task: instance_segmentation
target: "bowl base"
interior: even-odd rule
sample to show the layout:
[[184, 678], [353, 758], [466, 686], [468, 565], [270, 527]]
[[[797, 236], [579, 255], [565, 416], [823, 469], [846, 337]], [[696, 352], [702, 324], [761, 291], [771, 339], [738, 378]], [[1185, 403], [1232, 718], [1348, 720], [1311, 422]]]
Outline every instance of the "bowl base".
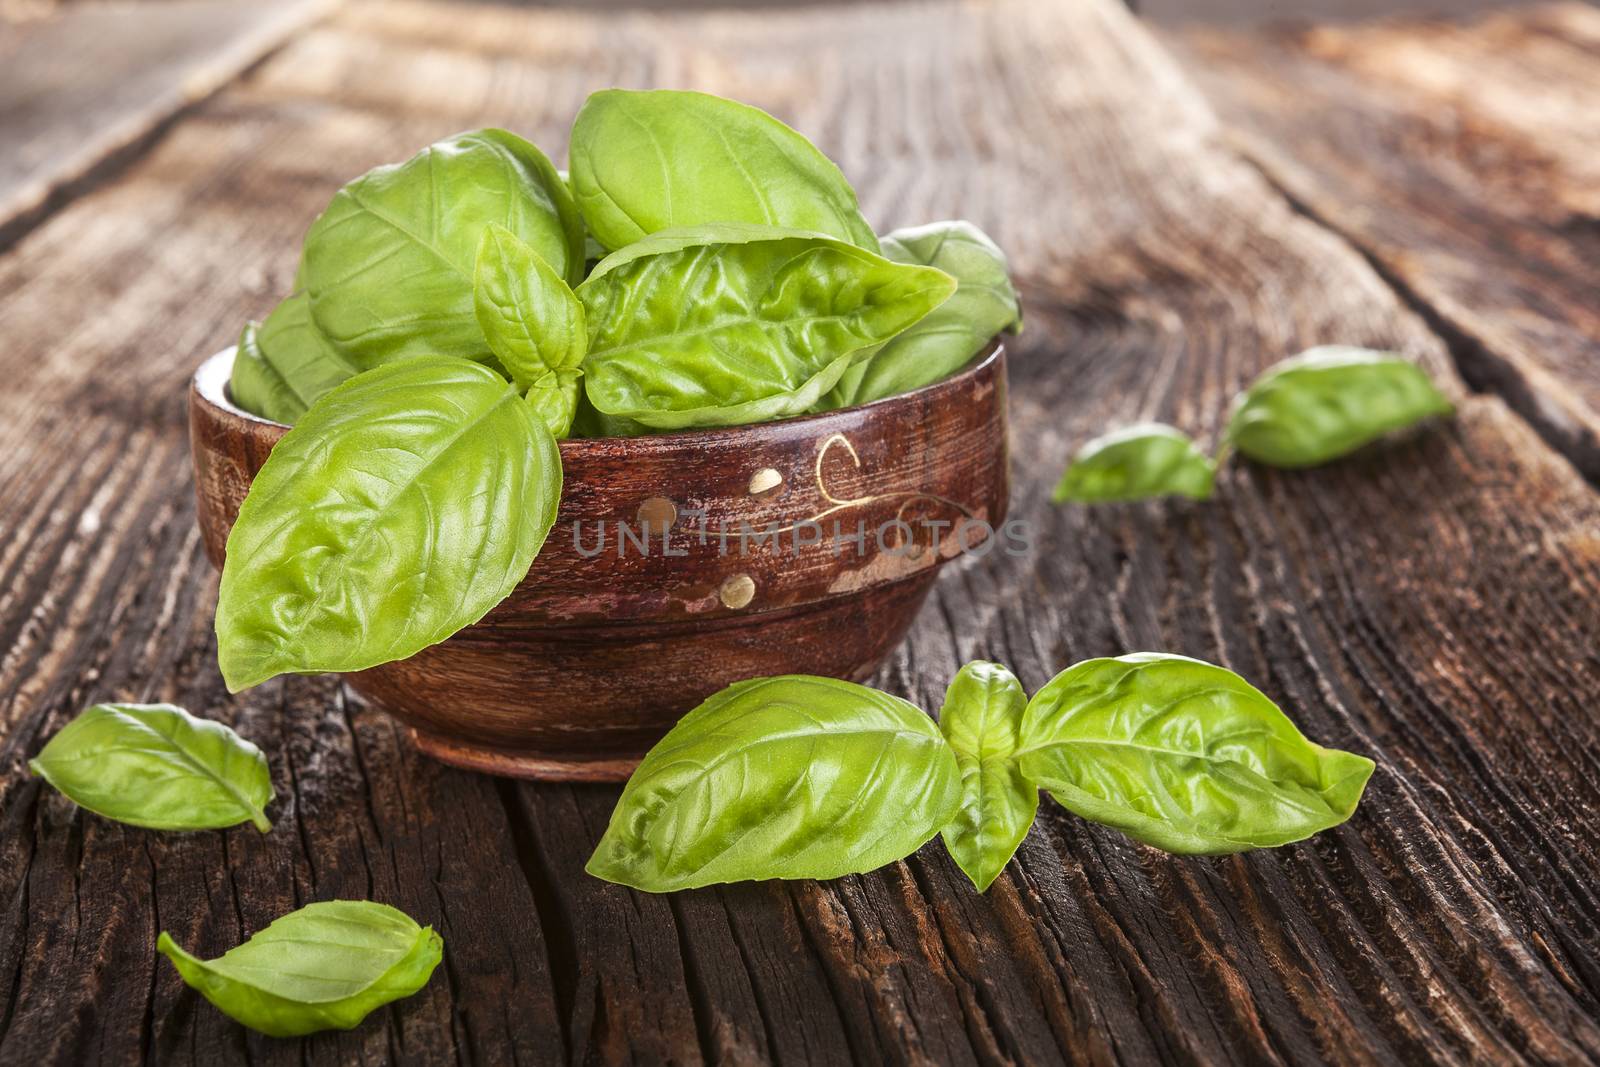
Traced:
[[428, 757], [446, 764], [496, 776], [555, 782], [625, 782], [640, 762], [640, 758], [586, 759], [558, 756], [546, 756], [467, 743], [410, 727], [409, 732], [417, 750]]

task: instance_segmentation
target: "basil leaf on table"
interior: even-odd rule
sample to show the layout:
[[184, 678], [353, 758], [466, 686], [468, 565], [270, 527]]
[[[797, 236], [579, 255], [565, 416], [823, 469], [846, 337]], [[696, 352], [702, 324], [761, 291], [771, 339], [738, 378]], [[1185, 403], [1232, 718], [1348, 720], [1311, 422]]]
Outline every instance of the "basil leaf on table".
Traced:
[[316, 400], [356, 372], [324, 338], [311, 319], [308, 295], [302, 291], [281, 302], [262, 324], [247, 323], [240, 337], [228, 390], [234, 403], [248, 412], [291, 426]]
[[260, 749], [220, 722], [200, 719], [173, 704], [108, 704], [90, 706], [59, 731], [29, 764], [31, 770], [81, 807], [122, 823], [158, 830], [192, 830], [226, 828], [248, 821], [264, 833], [272, 827], [264, 809], [274, 798], [268, 765]]
[[1160, 652], [1087, 660], [1063, 671], [1031, 698], [1022, 721], [1020, 758], [1022, 773], [1079, 816], [1117, 828], [1135, 839], [1175, 853], [1221, 854], [1294, 842], [1345, 821], [1353, 813], [1375, 764], [1364, 756], [1321, 747], [1306, 739], [1272, 701], [1231, 671], [1196, 660]]
[[880, 350], [850, 367], [821, 405], [830, 409], [860, 404], [904, 393], [943, 379], [963, 367], [1001, 331], [1019, 332], [1022, 322], [1020, 303], [1009, 276], [1005, 254], [977, 227], [967, 221], [946, 221], [897, 230], [882, 238], [882, 255], [895, 262], [936, 267], [955, 278], [959, 287], [946, 302], [884, 345]]
[[588, 228], [605, 248], [616, 250], [661, 230], [715, 223], [753, 223], [822, 233], [876, 252], [879, 246], [874, 233], [860, 213], [854, 191], [837, 166], [797, 132], [757, 108], [707, 94], [675, 90], [633, 91], [613, 89], [592, 93], [575, 118], [570, 145], [570, 184]]
[[442, 938], [395, 908], [368, 901], [330, 901], [311, 904], [282, 917], [215, 960], [200, 960], [183, 949], [163, 930], [156, 946], [174, 965], [186, 983], [232, 1019], [272, 1037], [294, 1037], [329, 1029], [352, 1030], [374, 1009], [416, 993], [426, 983], [442, 958]]
[[590, 344], [584, 367], [587, 396], [598, 412], [660, 429], [744, 424], [803, 413], [837, 382], [853, 354], [886, 341], [942, 303], [955, 289], [955, 281], [938, 269], [897, 264], [834, 238], [757, 226], [717, 225], [655, 234], [606, 257], [576, 291], [587, 312]]
[[1169, 495], [1207, 500], [1213, 493], [1216, 465], [1185, 433], [1159, 422], [1129, 426], [1090, 440], [1078, 451], [1053, 492], [1053, 501], [1106, 502], [1129, 501]]
[[489, 351], [475, 313], [474, 274], [483, 230], [492, 223], [502, 225], [531, 247], [571, 285], [581, 279], [584, 265], [582, 221], [566, 187], [547, 158], [533, 145], [503, 130], [485, 129], [437, 141], [403, 164], [377, 167], [343, 187], [306, 234], [302, 265], [303, 284], [310, 294], [312, 318], [333, 346], [358, 370], [403, 358], [427, 355], [484, 359]]
[[216, 620], [219, 665], [230, 690], [237, 691], [284, 672], [356, 671], [411, 655], [484, 616], [525, 576], [555, 518], [561, 487], [560, 459], [555, 440], [516, 390], [491, 370], [460, 358], [417, 357], [360, 374], [323, 396], [273, 449], [245, 499], [226, 546]]
[[490, 347], [518, 386], [528, 391], [528, 399], [553, 435], [561, 438], [569, 432], [576, 403], [579, 369], [588, 346], [584, 307], [567, 284], [533, 248], [499, 225], [490, 225], [481, 240], [475, 271], [475, 304], [477, 318]]
[[1235, 400], [1224, 440], [1246, 456], [1272, 466], [1292, 468], [1312, 466], [1343, 456], [1389, 433], [1430, 417], [1453, 414], [1454, 407], [1420, 367], [1393, 354], [1342, 346], [1316, 347], [1270, 368]]
[[831, 878], [871, 870], [907, 856], [936, 834], [954, 813], [962, 793], [956, 759], [931, 719], [917, 707], [890, 695], [849, 682], [812, 676], [782, 676], [735, 683], [692, 710], [651, 750], [633, 774], [586, 869], [595, 876], [646, 891], [662, 892], [746, 879]]
[[1038, 805], [1038, 787], [1023, 776], [1015, 758], [1027, 697], [1020, 683], [1010, 671], [999, 664], [976, 661], [963, 666], [949, 687], [939, 718], [940, 729], [954, 752], [962, 778], [962, 801], [954, 819], [941, 830], [947, 850], [980, 892], [985, 891], [1007, 864], [1034, 821]]

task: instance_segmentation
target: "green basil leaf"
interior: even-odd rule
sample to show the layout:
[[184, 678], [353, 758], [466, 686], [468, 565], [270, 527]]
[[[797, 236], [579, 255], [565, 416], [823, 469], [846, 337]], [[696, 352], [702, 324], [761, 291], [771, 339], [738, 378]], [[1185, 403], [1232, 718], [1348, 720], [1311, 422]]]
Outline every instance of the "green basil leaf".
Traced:
[[1316, 745], [1304, 737], [1276, 705], [1232, 671], [1196, 660], [1160, 652], [1087, 660], [1063, 671], [1032, 698], [1023, 717], [1020, 759], [1023, 773], [1078, 815], [1119, 829], [1135, 839], [1175, 853], [1221, 854], [1293, 842], [1346, 821], [1353, 812], [1375, 765], [1369, 758]]
[[437, 141], [405, 163], [378, 167], [344, 186], [307, 232], [302, 262], [303, 282], [310, 295], [312, 317], [333, 346], [358, 370], [417, 355], [455, 356], [483, 360], [489, 351], [475, 312], [474, 275], [482, 233], [492, 222], [508, 228], [573, 285], [583, 272], [583, 225], [566, 187], [547, 158], [535, 146], [503, 130], [485, 129]]
[[572, 434], [581, 390], [578, 371], [549, 372], [528, 388], [526, 398], [537, 417], [555, 438], [564, 438]]
[[291, 426], [318, 398], [357, 372], [329, 344], [311, 319], [308, 295], [302, 291], [281, 302], [260, 326], [248, 322], [241, 335], [228, 390], [235, 404], [252, 413]]
[[219, 665], [230, 689], [237, 691], [284, 672], [356, 671], [411, 655], [484, 616], [524, 577], [555, 518], [562, 481], [556, 442], [514, 388], [481, 364], [443, 357], [418, 357], [363, 373], [326, 394], [276, 446], [250, 488], [227, 542], [216, 620]]
[[567, 283], [533, 248], [496, 223], [485, 230], [476, 259], [474, 296], [477, 319], [492, 351], [509, 371], [514, 382], [524, 389], [546, 378], [555, 379], [558, 372], [567, 371], [572, 382], [587, 350], [587, 331], [583, 306]]
[[661, 230], [724, 222], [760, 224], [822, 233], [876, 252], [879, 243], [860, 213], [854, 191], [838, 168], [799, 133], [760, 110], [738, 102], [696, 92], [661, 90], [640, 92], [613, 89], [593, 93], [579, 111], [571, 133], [570, 185], [589, 229], [606, 248], [616, 250]]
[[1428, 417], [1453, 414], [1453, 404], [1436, 388], [1422, 368], [1393, 354], [1341, 346], [1317, 347], [1267, 369], [1234, 403], [1224, 440], [1248, 457], [1273, 466], [1295, 468], [1317, 465], [1347, 454], [1389, 432], [1407, 427]]
[[631, 777], [586, 871], [595, 876], [646, 891], [661, 892], [745, 879], [829, 878], [871, 870], [911, 854], [949, 821], [961, 797], [956, 760], [927, 715], [902, 699], [852, 683], [822, 677], [782, 676], [735, 683], [688, 713], [647, 755]]
[[840, 378], [854, 354], [892, 337], [942, 303], [956, 287], [952, 278], [935, 268], [896, 264], [835, 238], [756, 226], [715, 225], [655, 234], [607, 257], [576, 290], [586, 309], [590, 336], [585, 368], [587, 397], [600, 412], [658, 429], [742, 424], [803, 413]]
[[913, 390], [943, 379], [963, 367], [1003, 330], [1019, 331], [1022, 323], [1020, 304], [1010, 279], [1005, 254], [979, 228], [966, 221], [946, 221], [894, 231], [882, 239], [882, 254], [895, 262], [935, 267], [957, 279], [958, 287], [950, 299], [883, 346], [880, 350], [850, 367], [822, 404], [829, 408], [862, 404]]
[[980, 892], [985, 891], [1007, 864], [1034, 821], [1038, 805], [1038, 787], [1023, 776], [1014, 756], [1019, 746], [1019, 728], [1028, 699], [1020, 683], [1009, 670], [998, 664], [979, 661], [964, 665], [950, 685], [940, 714], [939, 727], [955, 754], [962, 780], [962, 803], [955, 816], [941, 831], [947, 850]]
[[97, 704], [85, 710], [59, 731], [29, 764], [31, 770], [81, 807], [116, 821], [157, 830], [195, 830], [231, 827], [249, 820], [263, 833], [272, 827], [263, 810], [274, 798], [268, 765], [260, 749], [221, 723], [198, 718], [170, 704]]
[[1213, 460], [1200, 450], [1190, 438], [1177, 429], [1158, 423], [1145, 423], [1122, 428], [1089, 441], [1077, 452], [1054, 491], [1053, 501], [1105, 502], [1137, 500], [1172, 495], [1208, 500], [1213, 491], [1216, 466]]
[[335, 901], [310, 904], [282, 917], [215, 960], [201, 960], [186, 952], [163, 930], [156, 946], [172, 962], [186, 983], [229, 1017], [271, 1037], [295, 1037], [329, 1029], [350, 1030], [376, 1008], [414, 994], [424, 986], [442, 958], [442, 938], [395, 908], [369, 901]]

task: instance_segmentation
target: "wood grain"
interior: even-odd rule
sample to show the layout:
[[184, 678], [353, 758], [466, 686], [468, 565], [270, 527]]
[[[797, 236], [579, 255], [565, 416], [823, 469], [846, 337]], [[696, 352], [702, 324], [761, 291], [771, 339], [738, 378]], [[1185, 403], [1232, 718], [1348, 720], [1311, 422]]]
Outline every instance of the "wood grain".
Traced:
[[1284, 32], [1192, 31], [1172, 36], [1245, 152], [1304, 209], [1353, 242], [1450, 341], [1470, 382], [1500, 394], [1593, 481], [1600, 476], [1600, 181], [1600, 8], [1569, 2], [1457, 23], [1405, 20]]
[[[58, 212], [0, 260], [0, 722], [0, 1062], [763, 1063], [1582, 1063], [1600, 1058], [1600, 658], [1600, 499], [1500, 398], [1465, 395], [1446, 344], [1349, 242], [1299, 211], [1236, 152], [1194, 87], [1140, 25], [1109, 0], [1037, 5], [999, 1], [872, 5], [834, 13], [591, 16], [417, 3], [348, 9], [188, 116], [126, 173]], [[1223, 859], [1174, 859], [1072, 818], [1052, 803], [990, 893], [976, 896], [936, 843], [882, 872], [825, 883], [736, 885], [653, 898], [585, 878], [580, 868], [614, 804], [614, 787], [515, 784], [439, 767], [414, 755], [385, 718], [344, 700], [331, 680], [277, 681], [234, 700], [223, 695], [209, 629], [215, 584], [202, 555], [186, 472], [182, 390], [191, 368], [287, 287], [299, 233], [341, 179], [459, 127], [504, 123], [560, 153], [567, 121], [588, 90], [608, 83], [709, 88], [774, 109], [839, 159], [879, 228], [961, 214], [987, 228], [1012, 254], [1030, 316], [1012, 367], [1013, 513], [1032, 523], [1034, 552], [950, 567], [879, 682], [931, 708], [960, 662], [978, 655], [1011, 663], [1031, 690], [1077, 658], [1149, 647], [1225, 662], [1262, 686], [1318, 741], [1371, 754], [1379, 768], [1352, 822], [1294, 847]], [[1157, 416], [1213, 440], [1230, 395], [1263, 367], [1302, 346], [1329, 341], [1388, 345], [1420, 358], [1463, 404], [1457, 420], [1313, 472], [1229, 466], [1214, 502], [1054, 509], [1046, 494], [1074, 445], [1115, 423]], [[244, 1033], [186, 990], [151, 950], [158, 928], [206, 952], [229, 945], [293, 904], [339, 895], [385, 899], [442, 930], [447, 964], [425, 991], [349, 1032], [284, 1043]], [[154, 836], [83, 815], [25, 776], [24, 759], [86, 702], [107, 697], [172, 700], [232, 723], [267, 749], [280, 795], [274, 831]]]

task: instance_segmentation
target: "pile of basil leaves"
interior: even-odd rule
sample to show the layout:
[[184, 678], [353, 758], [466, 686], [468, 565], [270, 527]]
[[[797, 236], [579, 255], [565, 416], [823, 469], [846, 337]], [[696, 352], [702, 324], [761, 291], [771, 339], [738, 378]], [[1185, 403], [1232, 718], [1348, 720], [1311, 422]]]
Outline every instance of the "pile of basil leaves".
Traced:
[[291, 427], [254, 482], [228, 542], [216, 622], [221, 670], [233, 692], [286, 672], [349, 672], [404, 658], [478, 620], [524, 577], [553, 523], [562, 486], [558, 437], [624, 435], [745, 424], [869, 402], [938, 381], [971, 360], [998, 331], [1020, 329], [1020, 311], [1001, 250], [969, 222], [941, 222], [876, 237], [841, 171], [801, 135], [758, 109], [703, 93], [607, 90], [591, 96], [575, 118], [566, 176], [535, 146], [504, 130], [485, 129], [440, 140], [403, 164], [378, 167], [341, 188], [307, 232], [293, 294], [241, 336], [229, 389], [236, 404]]

